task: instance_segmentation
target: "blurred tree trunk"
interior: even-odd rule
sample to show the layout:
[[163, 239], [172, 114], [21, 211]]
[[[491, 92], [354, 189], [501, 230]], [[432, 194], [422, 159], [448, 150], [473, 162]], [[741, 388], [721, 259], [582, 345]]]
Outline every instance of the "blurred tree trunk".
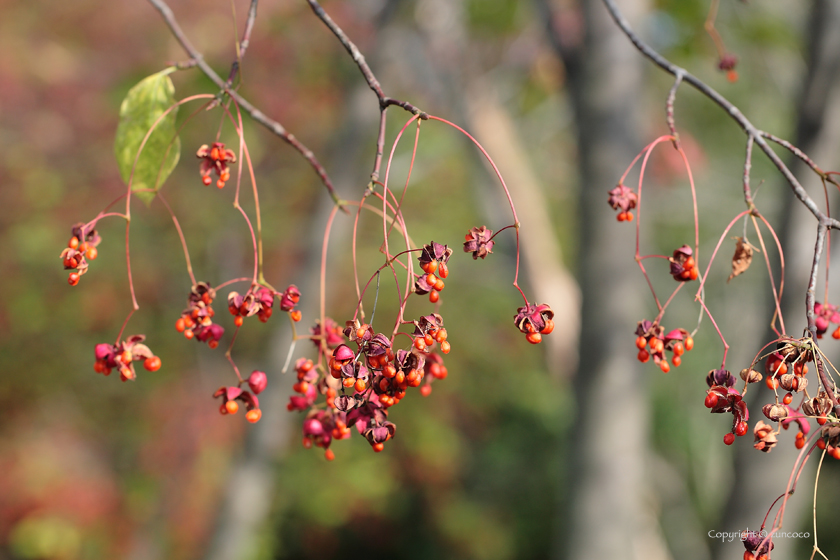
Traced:
[[[837, 169], [840, 150], [840, 79], [840, 4], [835, 0], [814, 0], [806, 34], [808, 38], [808, 66], [798, 105], [795, 144], [826, 170]], [[717, 529], [723, 531], [758, 529], [772, 501], [782, 493], [798, 452], [793, 445], [793, 433], [784, 433], [775, 449], [768, 455], [756, 452], [751, 446], [735, 446], [735, 477], [727, 506]], [[785, 297], [782, 304], [788, 335], [801, 336], [805, 327], [804, 296], [813, 253], [809, 251], [788, 250], [785, 254], [786, 276]], [[779, 235], [784, 248], [812, 247], [816, 229], [812, 215], [798, 204], [784, 204]], [[811, 503], [811, 487], [818, 459], [816, 454], [810, 461], [800, 481], [802, 489], [788, 502], [785, 524], [789, 531], [807, 528], [798, 526]], [[816, 201], [821, 199], [819, 180], [799, 158], [787, 157], [789, 168], [811, 192]], [[741, 543], [722, 543], [715, 540], [714, 557], [721, 559], [744, 553]], [[793, 557], [794, 539], [777, 539], [774, 555], [780, 558]], [[768, 392], [759, 390], [752, 400], [751, 409], [755, 419], [762, 419], [761, 406], [768, 401]], [[785, 184], [781, 188], [786, 201], [792, 196]], [[774, 339], [775, 335], [768, 329], [764, 342]], [[827, 344], [826, 352], [837, 353]], [[823, 298], [818, 288], [818, 301]]]
[[[582, 0], [575, 8], [566, 4], [553, 17], [555, 6], [544, 0], [537, 3], [545, 15], [551, 41], [565, 64], [577, 128], [580, 172], [579, 217], [580, 221], [579, 278], [583, 297], [579, 367], [574, 383], [577, 410], [571, 449], [572, 470], [565, 482], [569, 498], [556, 543], [556, 557], [574, 559], [656, 559], [669, 557], [660, 532], [646, 471], [649, 454], [649, 399], [627, 327], [642, 319], [638, 284], [626, 280], [636, 273], [636, 266], [620, 237], [632, 236], [630, 226], [618, 225], [606, 203], [607, 193], [642, 146], [640, 138], [645, 62], [616, 27], [599, 0]], [[622, 2], [622, 10], [632, 22], [646, 9], [646, 2], [637, 0]]]

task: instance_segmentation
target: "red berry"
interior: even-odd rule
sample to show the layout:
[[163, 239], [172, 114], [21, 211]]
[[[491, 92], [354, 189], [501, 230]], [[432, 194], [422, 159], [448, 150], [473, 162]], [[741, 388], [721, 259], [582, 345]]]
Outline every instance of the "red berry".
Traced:
[[[444, 340], [444, 341], [440, 343], [440, 348], [442, 353], [447, 355], [450, 351], [451, 347], [449, 342]], [[541, 336], [538, 334], [536, 334], [536, 336]], [[530, 336], [532, 335], [527, 335]]]
[[438, 261], [434, 260], [421, 266], [422, 270], [428, 274], [433, 274], [437, 271], [438, 267]]
[[705, 398], [704, 405], [708, 408], [714, 408], [718, 402], [719, 398], [717, 394], [713, 392], [709, 392]]
[[144, 360], [144, 368], [148, 371], [153, 372], [159, 370], [161, 366], [161, 359], [157, 356], [152, 356]]
[[90, 260], [94, 260], [98, 257], [98, 252], [96, 248], [94, 247], [89, 247], [86, 252], [86, 257]]
[[748, 424], [745, 422], [741, 421], [736, 424], [735, 429], [735, 434], [740, 437], [745, 435], [747, 433], [748, 429]]
[[202, 181], [205, 186], [209, 186], [212, 182], [212, 178], [208, 175], [202, 177]]
[[637, 348], [641, 350], [645, 348], [647, 344], [647, 340], [642, 336], [638, 336], [635, 342]]
[[381, 452], [384, 448], [384, 443], [380, 442], [372, 445], [372, 448], [374, 452]]
[[186, 329], [186, 325], [185, 322], [183, 318], [179, 318], [176, 322], [175, 327], [177, 332], [182, 332]]
[[232, 400], [230, 400], [225, 403], [225, 407], [228, 413], [231, 414], [236, 414], [239, 408], [239, 406], [237, 402]]
[[662, 359], [659, 363], [659, 366], [663, 373], [668, 373], [670, 370], [670, 365], [667, 360]]
[[69, 285], [74, 286], [78, 284], [80, 276], [78, 273], [73, 272], [69, 274], [68, 281]]
[[685, 341], [685, 349], [686, 351], [690, 351], [693, 349], [694, 345], [694, 341], [692, 337], [688, 335]]
[[234, 323], [236, 327], [241, 327], [244, 321], [243, 317], [241, 315], [237, 315], [234, 319]]
[[683, 344], [680, 342], [676, 342], [673, 348], [673, 352], [675, 356], [682, 356], [685, 350]]
[[545, 324], [545, 325], [542, 330], [541, 328], [540, 334], [547, 335], [553, 332], [555, 325], [553, 320], [551, 319], [546, 319]]
[[435, 291], [433, 291], [429, 293], [429, 301], [432, 303], [436, 303], [438, 302], [440, 297], [439, 292]]
[[79, 240], [76, 236], [72, 236], [68, 243], [68, 247], [75, 250], [79, 247]]
[[414, 340], [414, 345], [418, 350], [423, 351], [426, 349], [426, 344], [424, 339], [419, 337]]
[[625, 221], [633, 221], [634, 217], [634, 216], [631, 212], [627, 211], [625, 215]]
[[326, 460], [330, 461], [334, 460], [335, 456], [333, 451], [331, 449], [327, 449], [325, 452], [325, 456]]
[[620, 212], [617, 216], [617, 220], [620, 222], [622, 222], [626, 220], [626, 213], [624, 212]]
[[827, 418], [824, 416], [818, 416], [816, 420], [819, 425], [823, 425], [827, 422]]
[[672, 363], [674, 367], [679, 367], [681, 364], [681, 360], [680, 356], [674, 356], [672, 359]]
[[816, 443], [817, 447], [822, 450], [825, 450], [826, 448], [826, 443], [824, 439], [820, 438], [819, 438]]
[[425, 385], [420, 388], [420, 393], [423, 397], [427, 397], [431, 394], [432, 390], [432, 389], [431, 385]]
[[645, 363], [650, 360], [650, 354], [645, 350], [640, 350], [637, 356], [637, 358], [640, 362]]
[[792, 395], [789, 391], [783, 398], [783, 404], [788, 405], [792, 402]]
[[446, 264], [446, 263], [441, 262], [439, 266], [438, 271], [439, 276], [443, 279], [447, 278], [448, 274], [448, 268]]
[[542, 336], [540, 333], [530, 333], [526, 335], [526, 339], [529, 343], [534, 344], [538, 344], [541, 342]]
[[726, 445], [731, 445], [733, 444], [735, 440], [735, 436], [732, 432], [725, 434], [723, 440]]
[[801, 432], [799, 432], [795, 440], [795, 446], [797, 449], [801, 449], [804, 447], [805, 443], [805, 439]]
[[254, 409], [246, 412], [246, 418], [248, 422], [252, 423], [256, 423], [261, 417], [261, 409]]
[[[291, 312], [290, 311], [290, 316], [293, 321], [295, 322], [299, 322], [302, 318], [302, 314], [300, 310], [295, 310]], [[265, 310], [268, 311], [270, 310]]]

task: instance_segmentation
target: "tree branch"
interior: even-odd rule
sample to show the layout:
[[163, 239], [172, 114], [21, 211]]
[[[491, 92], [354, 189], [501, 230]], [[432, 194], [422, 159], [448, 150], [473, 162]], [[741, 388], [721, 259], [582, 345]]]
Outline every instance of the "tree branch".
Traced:
[[793, 174], [779, 157], [769, 146], [765, 140], [766, 133], [758, 129], [742, 114], [740, 110], [715, 90], [684, 69], [673, 64], [651, 48], [637, 36], [612, 0], [603, 0], [605, 6], [613, 19], [622, 31], [643, 55], [667, 72], [675, 76], [682, 75], [682, 79], [722, 108], [744, 131], [767, 156], [789, 183], [795, 195], [817, 219], [819, 223], [834, 229], [840, 229], [840, 222], [824, 214], [810, 197]]
[[[213, 69], [204, 59], [202, 54], [193, 46], [180, 27], [172, 11], [165, 0], [148, 0], [160, 13], [173, 35], [190, 57], [206, 76], [256, 121], [292, 146], [308, 161], [320, 178], [335, 203], [341, 207], [341, 201], [325, 169], [320, 163], [312, 152], [280, 123], [268, 117], [228, 85]], [[251, 12], [256, 16], [256, 0], [252, 0]]]

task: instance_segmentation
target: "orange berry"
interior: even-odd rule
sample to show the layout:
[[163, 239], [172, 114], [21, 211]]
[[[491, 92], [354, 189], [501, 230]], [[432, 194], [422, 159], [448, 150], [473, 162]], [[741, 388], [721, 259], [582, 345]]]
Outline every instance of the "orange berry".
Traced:
[[239, 408], [239, 406], [237, 402], [233, 400], [230, 400], [225, 403], [225, 407], [228, 413], [231, 414], [236, 414]]
[[[443, 354], [447, 354], [450, 352], [451, 348], [450, 344], [448, 341], [444, 341], [440, 343], [440, 347], [441, 351]], [[534, 336], [538, 337], [542, 336], [538, 333], [532, 334], [534, 335], [529, 334], [528, 336]], [[532, 342], [529, 338], [529, 342], [535, 343], [539, 343], [539, 339], [537, 342]]]
[[342, 384], [345, 388], [349, 388], [354, 386], [355, 382], [355, 378], [346, 378], [342, 379]]
[[183, 334], [187, 340], [192, 339], [194, 336], [194, 332], [190, 329], [186, 329]]
[[679, 367], [681, 364], [681, 357], [679, 356], [674, 356], [672, 359], [672, 363], [674, 367]]
[[689, 269], [694, 268], [695, 266], [695, 261], [692, 257], [688, 257], [683, 264], [684, 268]]
[[443, 279], [447, 278], [448, 274], [448, 268], [446, 264], [442, 262], [439, 266], [438, 271], [438, 275]]
[[683, 354], [685, 350], [683, 345], [681, 342], [677, 342], [674, 344], [673, 351], [674, 355], [678, 357], [682, 355], [684, 355]]
[[186, 325], [184, 320], [183, 318], [180, 318], [176, 321], [175, 328], [178, 333], [182, 332], [186, 329]]
[[219, 344], [218, 341], [214, 340], [210, 340], [208, 343], [208, 347], [211, 349], [213, 349], [217, 348]]
[[817, 447], [821, 450], [825, 450], [826, 448], [826, 443], [824, 439], [820, 438], [819, 438], [816, 443]]
[[529, 343], [534, 344], [538, 344], [541, 342], [542, 336], [540, 333], [530, 333], [526, 335], [526, 339]]
[[663, 373], [668, 373], [670, 370], [670, 365], [667, 360], [662, 359], [664, 360], [660, 360], [659, 366]]
[[69, 274], [68, 281], [69, 285], [74, 286], [78, 284], [80, 277], [79, 273], [74, 272]]
[[437, 277], [434, 287], [435, 290], [439, 292], [443, 290], [445, 286], [445, 285], [442, 279], [438, 278]]
[[432, 303], [436, 303], [438, 302], [440, 297], [439, 292], [435, 291], [433, 291], [429, 293], [429, 301]]
[[327, 449], [325, 452], [325, 456], [326, 460], [331, 461], [333, 461], [335, 457], [334, 453], [331, 449]]
[[641, 350], [645, 348], [647, 344], [647, 340], [642, 336], [637, 337], [637, 338], [635, 343], [637, 347]]
[[79, 240], [76, 236], [72, 236], [68, 243], [68, 247], [75, 250], [79, 247]]
[[394, 378], [394, 382], [398, 385], [402, 385], [405, 381], [405, 373], [402, 371], [398, 371], [395, 376]]
[[355, 383], [355, 387], [356, 391], [361, 393], [361, 392], [365, 391], [366, 387], [366, 382], [362, 379], [357, 379]]
[[792, 398], [793, 398], [792, 394], [788, 391], [783, 398], [783, 404], [788, 405], [792, 402]]
[[633, 221], [634, 217], [634, 216], [631, 212], [627, 211], [625, 215], [625, 220], [628, 221]]
[[834, 447], [831, 451], [830, 453], [832, 457], [836, 459], [840, 459], [840, 447]]
[[626, 213], [624, 212], [620, 212], [617, 216], [617, 220], [620, 222], [622, 222], [626, 220]]
[[691, 336], [687, 336], [685, 342], [685, 349], [686, 351], [690, 351], [693, 349], [694, 345], [694, 341], [692, 337]]
[[727, 80], [731, 83], [735, 83], [738, 79], [738, 75], [737, 71], [733, 70], [729, 70], [727, 73]]
[[823, 425], [827, 422], [827, 418], [824, 416], [820, 416], [816, 418], [818, 425]]
[[420, 393], [423, 397], [427, 397], [431, 394], [432, 390], [432, 389], [431, 385], [425, 385], [420, 388]]
[[438, 261], [434, 260], [428, 263], [424, 264], [421, 268], [428, 274], [433, 274], [437, 271], [438, 267]]
[[692, 281], [697, 279], [699, 275], [698, 269], [696, 268], [692, 268], [690, 272], [690, 278]]
[[381, 452], [384, 448], [384, 443], [380, 442], [372, 445], [372, 448], [374, 452]]
[[234, 323], [236, 327], [240, 327], [244, 324], [244, 319], [241, 315], [237, 315], [234, 319]]
[[773, 390], [777, 389], [779, 385], [779, 380], [774, 377], [767, 377], [765, 382], [768, 389]]
[[144, 368], [148, 371], [153, 372], [159, 370], [161, 366], [161, 359], [157, 356], [152, 356], [144, 360]]
[[840, 339], [840, 327], [838, 327], [834, 332], [833, 330], [832, 337], [835, 339]]
[[220, 178], [217, 182], [216, 184], [217, 188], [222, 189], [225, 185], [225, 181], [224, 181]]
[[414, 341], [414, 347], [423, 352], [426, 348], [426, 344], [424, 338], [417, 337]]
[[797, 449], [801, 449], [805, 446], [805, 441], [804, 437], [800, 437], [802, 433], [800, 432], [799, 432], [795, 440], [795, 446]]
[[426, 333], [423, 338], [426, 345], [427, 346], [431, 346], [435, 341], [434, 337], [430, 334]]
[[290, 316], [294, 322], [300, 322], [302, 318], [302, 314], [300, 310], [295, 310], [291, 312], [290, 311]]
[[247, 421], [251, 423], [255, 423], [260, 420], [262, 414], [260, 409], [252, 409], [246, 413], [246, 417]]
[[212, 178], [208, 175], [202, 177], [202, 181], [205, 186], [209, 186], [212, 182]]
[[554, 322], [552, 319], [548, 319], [545, 321], [545, 325], [543, 328], [540, 332], [541, 334], [546, 335], [550, 334], [554, 330], [554, 326], [555, 326]]
[[98, 256], [98, 252], [96, 248], [94, 247], [89, 247], [86, 252], [86, 255], [87, 259], [91, 260], [95, 260]]

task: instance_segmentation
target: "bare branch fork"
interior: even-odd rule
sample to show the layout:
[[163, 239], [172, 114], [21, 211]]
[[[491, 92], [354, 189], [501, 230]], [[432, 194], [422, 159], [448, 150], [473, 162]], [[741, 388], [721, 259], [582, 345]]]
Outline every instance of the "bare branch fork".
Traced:
[[[603, 0], [604, 5], [617, 25], [641, 53], [665, 71], [675, 76], [675, 82], [669, 93], [666, 105], [666, 122], [676, 139], [673, 105], [677, 89], [681, 82], [686, 82], [718, 105], [740, 126], [747, 136], [747, 148], [743, 182], [745, 201], [752, 214], [756, 213], [749, 187], [749, 175], [753, 143], [761, 149], [788, 182], [795, 196], [812, 214], [818, 222], [817, 236], [808, 289], [805, 300], [808, 329], [815, 344], [817, 340], [814, 308], [815, 304], [814, 294], [817, 275], [826, 235], [829, 229], [840, 229], [840, 221], [821, 211], [815, 202], [807, 193], [798, 180], [766, 141], [772, 141], [787, 149], [806, 164], [823, 180], [840, 187], [832, 175], [823, 171], [805, 154], [787, 141], [759, 129], [748, 120], [739, 109], [714, 89], [684, 69], [672, 63], [650, 47], [633, 31], [613, 0]], [[815, 360], [821, 381], [826, 388], [836, 413], [840, 416], [840, 405], [835, 394], [835, 385], [827, 376], [820, 360]]]

